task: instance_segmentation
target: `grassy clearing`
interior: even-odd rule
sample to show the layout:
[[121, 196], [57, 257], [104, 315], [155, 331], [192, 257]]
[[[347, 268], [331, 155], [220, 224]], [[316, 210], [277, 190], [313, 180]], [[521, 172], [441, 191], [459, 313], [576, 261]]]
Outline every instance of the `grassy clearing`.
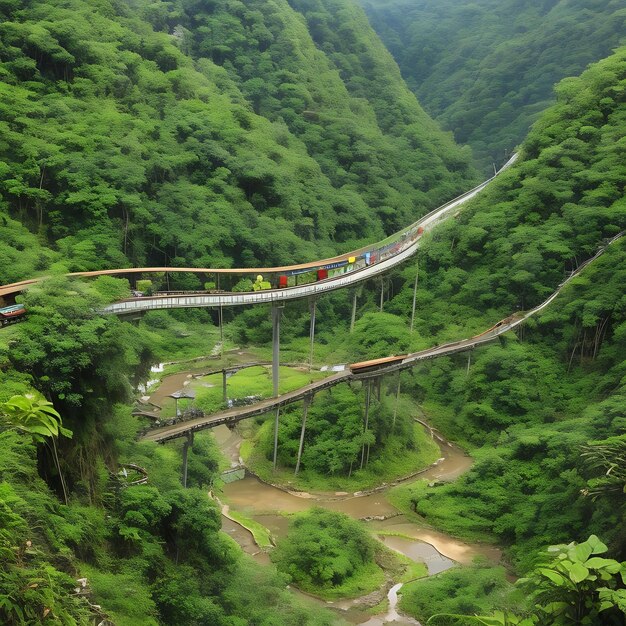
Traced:
[[[271, 397], [273, 392], [271, 368], [263, 366], [256, 366], [241, 370], [227, 379], [227, 394], [230, 399], [244, 398], [248, 396], [259, 396], [263, 398]], [[222, 374], [218, 373], [200, 378], [193, 381], [190, 386], [196, 393], [195, 404], [206, 413], [212, 413], [224, 408], [223, 401]], [[299, 369], [286, 367], [279, 367], [279, 393], [283, 394], [300, 388], [310, 383], [324, 378], [327, 374], [316, 371], [308, 372]]]
[[274, 470], [272, 461], [266, 458], [258, 443], [270, 436], [273, 428], [273, 419], [268, 419], [260, 428], [253, 439], [244, 441], [239, 451], [247, 466], [264, 481], [285, 486], [291, 489], [307, 491], [343, 491], [354, 492], [369, 489], [408, 475], [432, 464], [439, 456], [440, 451], [437, 445], [418, 423], [414, 425], [416, 449], [411, 451], [406, 450], [403, 442], [391, 436], [381, 455], [362, 470], [353, 471], [352, 476], [340, 475], [322, 475], [309, 470], [303, 470], [295, 477], [293, 468], [280, 467]]

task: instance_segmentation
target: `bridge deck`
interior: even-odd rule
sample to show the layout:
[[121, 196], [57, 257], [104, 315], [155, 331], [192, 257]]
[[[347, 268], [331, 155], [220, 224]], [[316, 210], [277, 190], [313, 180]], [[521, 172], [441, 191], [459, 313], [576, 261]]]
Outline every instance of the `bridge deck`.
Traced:
[[268, 412], [274, 409], [299, 401], [320, 391], [345, 382], [373, 378], [412, 367], [425, 360], [466, 351], [495, 340], [501, 335], [512, 330], [551, 304], [567, 284], [577, 276], [588, 265], [602, 254], [605, 249], [623, 236], [623, 232], [614, 237], [592, 257], [584, 262], [559, 285], [557, 290], [544, 301], [530, 311], [514, 313], [482, 333], [470, 338], [444, 344], [406, 355], [380, 359], [380, 367], [369, 365], [367, 371], [362, 373], [348, 369], [275, 398], [270, 398], [246, 407], [233, 408], [207, 416], [152, 430], [143, 436], [141, 440], [162, 442], [184, 436], [188, 433], [213, 427], [222, 424], [230, 424]]

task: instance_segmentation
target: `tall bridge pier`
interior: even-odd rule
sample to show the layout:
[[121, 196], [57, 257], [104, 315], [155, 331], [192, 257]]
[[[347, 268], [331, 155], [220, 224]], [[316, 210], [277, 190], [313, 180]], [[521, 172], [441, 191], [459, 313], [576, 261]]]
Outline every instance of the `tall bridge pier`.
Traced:
[[[279, 394], [280, 340], [280, 318], [285, 304], [273, 303], [272, 306], [272, 368], [273, 390], [273, 397], [277, 398]], [[276, 468], [277, 462], [278, 432], [280, 408], [277, 406], [275, 411], [273, 467]]]
[[194, 433], [191, 431], [186, 434], [186, 439], [183, 445], [182, 452], [182, 483], [184, 488], [188, 487], [187, 486], [188, 466], [188, 455], [189, 449], [193, 444]]
[[316, 311], [316, 298], [312, 298], [309, 302], [310, 314], [310, 343], [309, 366], [309, 371], [311, 371], [313, 364], [314, 342], [315, 333]]
[[303, 415], [297, 459], [294, 475], [297, 475], [299, 471], [304, 442], [306, 423], [308, 412], [309, 407], [313, 400], [313, 395], [309, 396], [305, 396], [304, 400], [303, 409]]

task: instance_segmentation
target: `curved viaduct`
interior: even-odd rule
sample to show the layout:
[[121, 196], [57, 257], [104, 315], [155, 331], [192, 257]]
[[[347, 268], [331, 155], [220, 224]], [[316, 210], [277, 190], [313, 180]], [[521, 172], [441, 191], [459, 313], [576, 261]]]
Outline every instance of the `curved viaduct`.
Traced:
[[501, 335], [515, 328], [550, 305], [566, 285], [588, 265], [602, 254], [607, 247], [622, 237], [624, 233], [620, 233], [614, 237], [592, 257], [583, 263], [575, 270], [559, 285], [557, 290], [543, 302], [531, 310], [513, 314], [482, 333], [470, 338], [444, 344], [406, 355], [375, 360], [361, 365], [361, 371], [353, 365], [346, 370], [282, 395], [261, 401], [250, 406], [234, 408], [218, 412], [209, 416], [197, 418], [180, 423], [150, 430], [140, 440], [163, 442], [192, 434], [197, 431], [214, 427], [223, 424], [230, 424], [265, 413], [313, 396], [318, 392], [344, 382], [375, 378], [394, 372], [410, 368], [425, 360], [466, 351], [495, 340]]
[[[149, 273], [187, 273], [221, 275], [287, 274], [292, 276], [322, 268], [332, 269], [348, 265], [348, 260], [352, 257], [358, 258], [353, 270], [339, 276], [329, 278], [305, 285], [242, 293], [225, 292], [209, 294], [184, 294], [144, 297], [129, 299], [109, 305], [103, 311], [107, 313], [122, 315], [158, 309], [201, 307], [218, 307], [265, 303], [274, 303], [318, 295], [349, 286], [379, 275], [402, 263], [416, 252], [419, 245], [420, 235], [448, 216], [457, 207], [473, 197], [489, 184], [497, 175], [514, 163], [517, 158], [517, 152], [494, 176], [467, 192], [421, 217], [417, 221], [380, 242], [331, 258], [287, 266], [260, 268], [205, 268], [183, 267], [158, 267], [124, 268], [71, 273], [67, 276], [84, 277], [110, 276]], [[0, 296], [18, 294], [42, 279], [36, 278], [0, 286]], [[360, 258], [371, 251], [390, 248], [370, 265]]]
[[[332, 258], [306, 263], [280, 267], [240, 269], [212, 269], [182, 268], [174, 270], [198, 273], [231, 274], [278, 274], [285, 273], [295, 275], [303, 272], [346, 263], [352, 257], [358, 259], [368, 252], [397, 244], [397, 249], [370, 265], [357, 261], [354, 269], [340, 276], [329, 278], [305, 285], [252, 292], [193, 295], [184, 294], [135, 298], [109, 305], [104, 311], [118, 315], [158, 309], [196, 307], [219, 307], [266, 303], [276, 303], [318, 295], [353, 285], [384, 273], [408, 259], [416, 252], [420, 244], [420, 234], [431, 229], [460, 205], [472, 198], [488, 185], [497, 175], [514, 163], [517, 158], [517, 152], [494, 176], [469, 191], [428, 213], [409, 226], [380, 242]], [[172, 268], [142, 268], [147, 272], [158, 272], [173, 271]], [[79, 276], [98, 275], [112, 271], [80, 273]], [[114, 270], [119, 274], [129, 270]]]

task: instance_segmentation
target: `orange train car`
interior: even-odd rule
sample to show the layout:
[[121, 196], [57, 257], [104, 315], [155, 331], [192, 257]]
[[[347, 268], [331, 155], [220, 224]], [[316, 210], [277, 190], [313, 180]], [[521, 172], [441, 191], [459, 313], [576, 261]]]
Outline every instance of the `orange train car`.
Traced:
[[382, 365], [388, 365], [395, 362], [399, 362], [406, 358], [409, 355], [403, 354], [405, 355], [392, 356], [350, 364], [349, 369], [354, 373], [362, 373], [378, 367]]

